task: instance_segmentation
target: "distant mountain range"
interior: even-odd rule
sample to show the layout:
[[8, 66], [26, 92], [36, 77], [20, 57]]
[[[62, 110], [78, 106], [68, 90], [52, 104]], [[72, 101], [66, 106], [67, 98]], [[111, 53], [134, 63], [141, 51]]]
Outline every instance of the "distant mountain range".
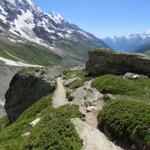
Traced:
[[107, 44], [112, 48], [119, 51], [134, 51], [145, 52], [150, 50], [150, 31], [147, 31], [147, 32], [140, 34], [133, 34], [126, 37], [127, 36], [123, 36], [117, 37], [118, 36], [112, 37], [108, 37], [103, 39], [103, 41]]
[[86, 60], [88, 51], [92, 48], [99, 47], [109, 47], [102, 40], [87, 32], [75, 25], [66, 21], [60, 14], [52, 12], [48, 14], [43, 11], [30, 0], [1, 0], [0, 3], [0, 56], [2, 56], [10, 59], [17, 60], [42, 65], [47, 65], [55, 63], [58, 63], [59, 60], [62, 61], [74, 63], [83, 62]]

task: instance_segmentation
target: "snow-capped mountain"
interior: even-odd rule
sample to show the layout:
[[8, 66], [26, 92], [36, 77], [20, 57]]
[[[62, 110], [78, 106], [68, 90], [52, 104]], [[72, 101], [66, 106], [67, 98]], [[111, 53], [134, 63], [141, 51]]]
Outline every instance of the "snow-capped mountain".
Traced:
[[21, 40], [22, 41], [26, 41], [19, 38], [21, 38], [37, 43], [51, 49], [53, 52], [62, 57], [67, 55], [78, 58], [78, 56], [87, 55], [87, 51], [91, 48], [96, 47], [108, 47], [104, 42], [93, 35], [81, 29], [77, 26], [66, 21], [60, 14], [53, 12], [48, 14], [43, 11], [30, 0], [1, 0], [0, 3], [0, 26], [1, 31], [4, 30], [14, 35], [13, 36], [13, 37], [17, 37], [18, 41], [14, 38], [8, 38], [12, 41], [17, 42]]
[[147, 31], [147, 32], [140, 34], [133, 34], [126, 37], [127, 36], [123, 36], [117, 37], [118, 36], [105, 38], [102, 40], [109, 45], [111, 47], [116, 50], [120, 50], [119, 51], [123, 50], [130, 51], [143, 51], [150, 50], [150, 46], [146, 46], [146, 45], [150, 45], [150, 30]]

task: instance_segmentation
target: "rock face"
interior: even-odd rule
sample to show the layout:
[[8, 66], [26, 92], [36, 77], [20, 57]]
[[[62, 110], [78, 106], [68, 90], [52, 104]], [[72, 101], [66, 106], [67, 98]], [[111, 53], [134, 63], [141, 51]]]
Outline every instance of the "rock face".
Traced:
[[44, 71], [38, 70], [36, 70], [32, 72], [18, 72], [14, 77], [10, 84], [9, 90], [7, 92], [5, 96], [6, 98], [5, 108], [10, 122], [12, 122], [16, 120], [20, 115], [23, 112], [42, 97], [47, 95], [53, 91], [55, 91], [54, 90], [56, 86], [56, 82], [52, 80], [50, 80], [49, 82], [48, 77], [45, 76]]
[[89, 59], [86, 65], [86, 70], [92, 75], [96, 75], [115, 74], [124, 74], [127, 72], [137, 73], [139, 74], [150, 75], [150, 58], [147, 56], [143, 54], [131, 53], [116, 53], [107, 49], [97, 49], [93, 51], [90, 51], [89, 54]]
[[9, 87], [9, 84], [15, 74], [21, 69], [20, 67], [12, 66], [5, 65], [4, 63], [0, 62], [0, 118], [4, 116], [5, 114], [4, 106], [5, 100], [5, 94]]

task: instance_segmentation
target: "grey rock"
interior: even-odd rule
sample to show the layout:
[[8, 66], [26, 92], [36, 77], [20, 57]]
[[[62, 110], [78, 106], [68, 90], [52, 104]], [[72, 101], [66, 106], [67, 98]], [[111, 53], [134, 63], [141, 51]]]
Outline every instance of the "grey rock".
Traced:
[[115, 99], [113, 95], [111, 94], [104, 94], [104, 101], [109, 101], [107, 100]]
[[140, 75], [132, 73], [127, 73], [125, 74], [124, 74], [123, 78], [126, 79], [140, 79]]
[[84, 86], [78, 88], [73, 92], [72, 96], [74, 97], [73, 101], [75, 104], [79, 104], [79, 105], [88, 107], [91, 106], [96, 106], [99, 101], [103, 100], [104, 95], [100, 93], [97, 89], [91, 87], [90, 84], [91, 86], [91, 81], [87, 81], [89, 82], [85, 82]]
[[5, 108], [10, 122], [14, 122], [24, 111], [41, 98], [47, 95], [52, 92], [53, 92], [56, 87], [56, 82], [50, 80], [50, 81], [45, 80], [45, 79], [44, 75], [39, 75], [40, 70], [39, 72], [27, 72], [23, 73], [19, 72], [15, 75], [10, 84], [10, 86], [5, 96], [6, 98]]
[[4, 116], [5, 115], [6, 115], [5, 109], [4, 108], [5, 98], [5, 94], [9, 87], [9, 84], [13, 77], [21, 68], [22, 67], [10, 66], [3, 64], [5, 63], [0, 62], [0, 118]]
[[103, 50], [99, 49], [101, 50], [97, 50], [91, 51], [89, 53], [89, 57], [88, 61], [86, 65], [86, 70], [87, 70], [89, 74], [96, 75], [115, 74], [124, 74], [128, 72], [132, 72], [138, 74], [142, 74], [150, 76], [150, 59], [147, 55], [134, 53], [117, 53]]

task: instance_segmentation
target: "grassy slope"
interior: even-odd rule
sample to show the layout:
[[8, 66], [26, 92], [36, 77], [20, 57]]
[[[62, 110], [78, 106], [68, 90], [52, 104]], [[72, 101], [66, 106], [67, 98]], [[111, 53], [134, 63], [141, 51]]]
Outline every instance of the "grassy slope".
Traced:
[[124, 99], [119, 100], [118, 98], [118, 100], [114, 100], [106, 104], [103, 109], [99, 114], [98, 118], [99, 122], [99, 128], [104, 131], [104, 128], [108, 130], [109, 134], [110, 137], [114, 139], [122, 139], [126, 142], [131, 143], [136, 143], [139, 147], [139, 149], [143, 149], [144, 145], [150, 144], [150, 136], [149, 132], [150, 122], [150, 105], [143, 102], [137, 101], [132, 100], [130, 101], [126, 99], [122, 100]]
[[18, 58], [28, 63], [42, 65], [46, 66], [60, 63], [61, 62], [61, 58], [54, 54], [52, 54], [52, 53], [49, 49], [37, 44], [31, 43], [22, 43], [14, 44], [6, 42], [2, 40], [0, 40], [0, 56], [4, 57], [5, 58], [13, 60], [17, 60], [17, 58]]
[[130, 96], [134, 98], [143, 100], [144, 101], [150, 102], [150, 78], [149, 78], [145, 76], [141, 76], [141, 79], [137, 80], [127, 79], [123, 79], [123, 77], [122, 76], [110, 75], [106, 75], [97, 78], [92, 82], [92, 86], [96, 88], [103, 93], [109, 93], [117, 95]]
[[[0, 133], [0, 149], [3, 150], [11, 150], [30, 149], [34, 149], [38, 150], [45, 149], [58, 150], [56, 149], [69, 150], [77, 150], [81, 149], [82, 145], [82, 141], [79, 138], [73, 125], [70, 121], [71, 118], [78, 117], [80, 114], [78, 110], [79, 110], [77, 106], [65, 106], [61, 107], [58, 109], [54, 109], [52, 106], [52, 102], [51, 95], [47, 95], [49, 96], [44, 97], [30, 108], [23, 113], [18, 119], [17, 121], [5, 128]], [[32, 127], [28, 124], [37, 118], [39, 117], [43, 118], [42, 119], [39, 124], [34, 127]], [[26, 132], [31, 132], [30, 136], [26, 138], [24, 138], [20, 135]]]
[[149, 78], [145, 76], [141, 76], [141, 79], [137, 80], [127, 79], [123, 79], [123, 77], [122, 76], [110, 75], [106, 75], [95, 78], [92, 83], [92, 86], [96, 88], [103, 93], [110, 93], [116, 96], [116, 100], [108, 101], [100, 112], [98, 117], [99, 123], [99, 127], [102, 131], [106, 132], [106, 127], [108, 131], [106, 133], [110, 138], [115, 139], [121, 139], [125, 142], [132, 144], [136, 144], [140, 147], [138, 148], [143, 150], [145, 145], [150, 144], [150, 133], [149, 135], [150, 122], [150, 80]]
[[69, 70], [69, 71], [64, 72], [64, 77], [68, 80], [73, 78], [74, 76], [79, 78], [80, 79], [75, 81], [71, 84], [70, 85], [68, 88], [73, 89], [77, 88], [83, 85], [84, 82], [89, 80], [93, 78], [91, 77], [87, 77], [87, 72], [84, 70], [72, 70], [74, 71]]

